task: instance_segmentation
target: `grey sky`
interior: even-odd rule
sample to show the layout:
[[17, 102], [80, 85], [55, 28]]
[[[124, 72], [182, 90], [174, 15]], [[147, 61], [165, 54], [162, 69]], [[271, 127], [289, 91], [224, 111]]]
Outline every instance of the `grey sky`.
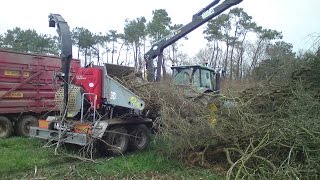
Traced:
[[[15, 27], [30, 28], [36, 29], [39, 33], [46, 33], [55, 34], [55, 30], [48, 27], [48, 23], [47, 18], [50, 13], [59, 13], [66, 19], [71, 28], [77, 27], [84, 27], [94, 32], [105, 32], [111, 29], [122, 31], [125, 19], [143, 16], [150, 20], [152, 16], [152, 10], [162, 8], [166, 9], [172, 19], [172, 23], [180, 23], [185, 24], [191, 21], [191, 16], [214, 0], [197, 0], [193, 1], [179, 0], [117, 0], [113, 1], [93, 0], [87, 1], [77, 0], [7, 0], [1, 2], [0, 21], [0, 32], [3, 33], [6, 29]], [[308, 35], [320, 32], [320, 24], [318, 20], [320, 17], [320, 12], [318, 9], [320, 6], [320, 0], [309, 0], [305, 1], [297, 0], [245, 0], [236, 7], [242, 7], [260, 25], [264, 27], [278, 30], [283, 32], [284, 40], [293, 44], [295, 50], [302, 49], [308, 49], [311, 45], [311, 39]], [[183, 42], [184, 50], [192, 54], [196, 53], [200, 48], [205, 46], [206, 42], [201, 34], [204, 26], [188, 35], [189, 40]]]

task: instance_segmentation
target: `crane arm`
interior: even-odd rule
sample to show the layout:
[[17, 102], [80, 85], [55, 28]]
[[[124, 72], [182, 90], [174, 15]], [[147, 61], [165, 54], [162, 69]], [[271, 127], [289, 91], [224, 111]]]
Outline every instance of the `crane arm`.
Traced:
[[[214, 0], [214, 1], [201, 10], [195, 14], [194, 14], [191, 22], [183, 26], [169, 35], [160, 40], [154, 44], [152, 46], [148, 52], [146, 53], [144, 57], [147, 63], [148, 64], [153, 63], [153, 59], [162, 54], [164, 49], [177, 41], [203, 24], [207, 22], [213, 18], [217, 16], [229, 8], [242, 2], [244, 0], [226, 0], [222, 3], [217, 6], [216, 5], [221, 1], [219, 0]], [[147, 68], [148, 70], [148, 65]]]

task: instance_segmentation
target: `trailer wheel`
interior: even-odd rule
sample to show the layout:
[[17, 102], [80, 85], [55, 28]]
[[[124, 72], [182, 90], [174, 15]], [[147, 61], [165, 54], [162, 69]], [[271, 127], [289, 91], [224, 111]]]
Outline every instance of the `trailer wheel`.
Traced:
[[30, 127], [34, 127], [38, 126], [38, 119], [35, 117], [31, 115], [24, 115], [26, 116], [22, 116], [20, 120], [17, 123], [15, 127], [16, 133], [21, 136], [27, 137], [29, 136], [30, 128]]
[[106, 146], [105, 146], [108, 153], [110, 153], [114, 155], [120, 155], [126, 152], [128, 148], [129, 142], [129, 138], [127, 134], [127, 129], [126, 129], [123, 127], [117, 127], [119, 128], [114, 128], [109, 130], [104, 137], [104, 141], [106, 142]]
[[6, 117], [2, 116], [0, 116], [0, 138], [5, 138], [10, 137], [13, 133], [13, 125], [11, 121]]
[[129, 146], [131, 150], [142, 150], [146, 149], [150, 142], [150, 132], [146, 125], [142, 124], [138, 125], [132, 126], [130, 128], [130, 139]]

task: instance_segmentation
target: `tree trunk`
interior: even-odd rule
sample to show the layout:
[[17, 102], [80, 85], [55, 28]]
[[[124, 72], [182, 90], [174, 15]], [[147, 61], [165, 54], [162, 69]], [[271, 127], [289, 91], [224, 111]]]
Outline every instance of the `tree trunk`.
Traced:
[[240, 57], [240, 80], [244, 79], [243, 78], [243, 58], [244, 50], [242, 50]]
[[128, 61], [128, 56], [129, 50], [129, 46], [127, 46], [126, 51], [126, 55], [124, 64], [126, 65]]
[[215, 70], [214, 56], [215, 58], [216, 45], [214, 40], [213, 44], [213, 48], [210, 60], [209, 64], [211, 67], [212, 65]]
[[112, 52], [112, 61], [111, 59], [113, 65], [114, 61], [114, 54], [115, 50], [114, 52], [115, 44], [113, 40], [112, 50], [111, 54]]
[[173, 44], [172, 49], [172, 59], [173, 65], [176, 61], [175, 60], [175, 48]]
[[117, 61], [117, 65], [119, 65], [119, 61], [121, 52], [123, 47], [126, 42], [123, 42], [121, 45], [121, 46], [118, 53]]
[[228, 55], [229, 49], [229, 39], [227, 39], [226, 44], [227, 48], [226, 49], [226, 55], [224, 65], [224, 70], [227, 71], [228, 63], [228, 57], [229, 53]]
[[143, 38], [143, 54], [146, 54], [146, 38]]
[[107, 63], [109, 63], [109, 50], [107, 46], [106, 50], [107, 58]]
[[147, 62], [147, 66], [146, 64], [147, 70], [147, 79], [149, 82], [153, 82], [154, 80], [155, 73], [154, 70], [153, 59], [149, 59]]
[[232, 44], [231, 54], [230, 61], [230, 75], [229, 79], [232, 80], [233, 78], [233, 56], [234, 52], [235, 44], [237, 38], [236, 35], [237, 37], [238, 28], [238, 24], [237, 22], [236, 27], [234, 34], [234, 38]]
[[79, 60], [80, 50], [80, 46], [78, 45], [77, 57]]
[[138, 49], [136, 44], [133, 45], [134, 59], [134, 67], [136, 71], [137, 67], [137, 63], [138, 65], [137, 60], [137, 53]]
[[85, 52], [84, 56], [85, 54], [85, 59], [84, 66], [88, 65], [87, 64], [87, 48], [85, 48]]
[[124, 64], [126, 64], [128, 60], [128, 48], [126, 51], [125, 61]]
[[98, 46], [97, 53], [97, 59], [99, 65], [100, 62], [100, 55], [99, 48]]
[[[145, 57], [143, 56], [143, 58], [144, 64], [145, 62], [143, 69], [142, 67], [143, 71], [143, 77], [146, 78], [146, 69], [147, 71], [145, 64], [147, 63]], [[143, 37], [143, 54], [144, 56], [146, 53], [146, 39], [147, 38]]]
[[229, 80], [232, 80], [233, 78], [233, 57], [234, 49], [234, 45], [233, 45], [231, 50], [230, 65], [230, 73]]
[[235, 78], [239, 80], [243, 79], [242, 78], [242, 68], [243, 56], [244, 50], [242, 49], [244, 49], [242, 45], [241, 48], [240, 46], [237, 52], [238, 52], [238, 55], [236, 67], [236, 76]]
[[237, 51], [238, 55], [236, 67], [236, 72], [235, 70], [236, 76], [235, 74], [235, 79], [238, 79], [239, 81], [240, 77], [239, 78], [240, 71], [239, 73], [240, 69], [240, 65], [241, 55], [242, 47], [240, 47]]
[[244, 49], [244, 42], [246, 38], [247, 32], [245, 32], [240, 46], [241, 46], [237, 65], [237, 78], [240, 80], [242, 80], [243, 71], [243, 67], [242, 65], [243, 61]]
[[141, 72], [142, 72], [143, 65], [142, 60], [143, 62], [142, 58], [144, 57], [141, 57], [141, 48], [139, 45], [138, 49], [139, 47], [138, 54], [138, 70], [136, 71]]
[[162, 75], [164, 79], [166, 76], [166, 72], [165, 63], [165, 59], [163, 55], [162, 64], [162, 73], [163, 71]]
[[217, 66], [218, 59], [219, 51], [219, 43], [217, 40], [216, 45], [216, 52], [217, 50], [215, 58], [215, 63], [216, 65], [214, 66]]
[[161, 79], [161, 71], [163, 56], [163, 51], [160, 55], [159, 53], [157, 64], [157, 70], [156, 77], [156, 81], [160, 81]]
[[258, 53], [261, 47], [261, 46], [263, 39], [260, 39], [258, 43], [257, 47], [254, 53], [254, 58], [253, 56], [252, 62], [250, 66], [250, 73], [252, 70], [253, 69], [256, 67]]

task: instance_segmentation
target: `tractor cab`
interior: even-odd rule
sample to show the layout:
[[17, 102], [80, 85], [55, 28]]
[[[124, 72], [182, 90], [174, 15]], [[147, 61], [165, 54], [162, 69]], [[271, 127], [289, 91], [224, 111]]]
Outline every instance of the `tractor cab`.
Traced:
[[178, 85], [193, 86], [197, 91], [201, 93], [208, 92], [212, 92], [219, 93], [220, 87], [220, 73], [211, 68], [204, 66], [197, 65], [193, 65], [191, 66], [175, 66], [171, 67], [172, 71], [173, 71], [172, 76], [174, 83]]

